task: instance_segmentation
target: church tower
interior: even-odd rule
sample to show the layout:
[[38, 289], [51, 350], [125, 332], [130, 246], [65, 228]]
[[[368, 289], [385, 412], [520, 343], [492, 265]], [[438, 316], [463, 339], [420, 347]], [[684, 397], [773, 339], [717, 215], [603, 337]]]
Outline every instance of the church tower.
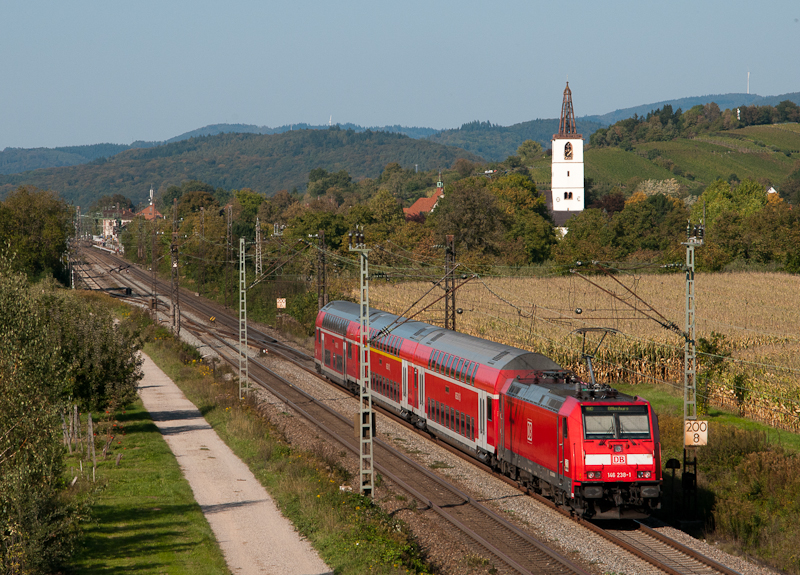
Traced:
[[563, 95], [562, 109], [560, 118], [559, 133], [553, 135], [552, 144], [552, 166], [551, 171], [552, 207], [554, 212], [581, 212], [584, 208], [584, 181], [583, 140], [582, 135], [577, 133], [571, 91], [567, 82]]

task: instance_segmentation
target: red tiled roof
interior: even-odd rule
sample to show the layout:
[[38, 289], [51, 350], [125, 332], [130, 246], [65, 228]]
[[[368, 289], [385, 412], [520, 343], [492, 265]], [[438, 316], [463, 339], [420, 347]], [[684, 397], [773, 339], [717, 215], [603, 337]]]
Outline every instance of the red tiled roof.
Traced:
[[411, 206], [407, 208], [403, 208], [406, 218], [410, 218], [415, 217], [423, 213], [427, 213], [433, 210], [442, 195], [442, 188], [437, 188], [433, 195], [429, 197], [420, 198]]

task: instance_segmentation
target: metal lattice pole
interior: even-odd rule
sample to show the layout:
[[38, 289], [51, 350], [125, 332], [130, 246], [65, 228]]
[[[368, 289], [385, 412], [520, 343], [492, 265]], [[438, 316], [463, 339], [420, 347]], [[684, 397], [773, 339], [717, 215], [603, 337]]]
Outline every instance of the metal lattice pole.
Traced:
[[246, 283], [245, 256], [245, 242], [244, 238], [240, 238], [239, 245], [239, 399], [241, 400], [250, 389], [247, 355], [247, 338]]
[[686, 322], [684, 364], [684, 422], [697, 419], [697, 399], [696, 395], [697, 387], [696, 344], [695, 329], [695, 288], [694, 284], [695, 264], [695, 247], [703, 245], [704, 229], [703, 225], [692, 227], [691, 222], [687, 227], [686, 256], [685, 270], [686, 278], [685, 320]]
[[175, 197], [173, 207], [173, 226], [171, 250], [171, 267], [172, 289], [172, 330], [175, 336], [180, 336], [180, 313], [179, 290], [179, 268], [178, 257], [179, 253], [177, 241], [178, 241], [178, 214], [177, 199]]
[[255, 230], [256, 236], [255, 243], [256, 247], [255, 260], [255, 277], [258, 278], [263, 274], [262, 265], [262, 255], [261, 236], [261, 232], [260, 221], [258, 217], [256, 219], [256, 226]]
[[456, 312], [455, 301], [455, 279], [454, 275], [455, 265], [454, 235], [446, 235], [445, 248], [445, 329], [456, 330], [455, 319]]
[[232, 206], [228, 204], [226, 211], [227, 222], [226, 229], [226, 247], [225, 280], [225, 306], [229, 305], [228, 303], [230, 270], [230, 266], [233, 257], [232, 252]]
[[322, 309], [328, 302], [326, 264], [325, 250], [326, 250], [324, 231], [319, 229], [318, 236], [318, 251], [317, 266], [318, 300], [318, 309]]
[[696, 380], [696, 351], [695, 326], [694, 257], [695, 243], [686, 242], [686, 287], [685, 316], [686, 324], [684, 376], [684, 421], [697, 419]]
[[[366, 248], [362, 229], [349, 233], [350, 249], [360, 254], [360, 351], [361, 355], [359, 384], [360, 392], [360, 404], [358, 425], [360, 449], [359, 484], [361, 494], [369, 497], [373, 497], [374, 489], [373, 432], [373, 422], [374, 416], [372, 406], [370, 357], [371, 353], [369, 313], [369, 280], [368, 255], [370, 250]], [[352, 243], [355, 236], [355, 245]]]
[[200, 286], [203, 287], [205, 283], [205, 270], [206, 266], [205, 257], [205, 212], [204, 207], [201, 207], [201, 229], [199, 247], [199, 254], [200, 262], [199, 260], [200, 274]]

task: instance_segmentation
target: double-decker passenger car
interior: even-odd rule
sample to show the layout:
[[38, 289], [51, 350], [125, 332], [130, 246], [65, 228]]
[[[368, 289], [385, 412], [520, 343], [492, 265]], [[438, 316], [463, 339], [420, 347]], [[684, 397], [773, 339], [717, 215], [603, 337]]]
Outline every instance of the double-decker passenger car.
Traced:
[[[370, 309], [371, 389], [374, 402], [518, 481], [521, 485], [544, 494], [584, 516], [598, 518], [644, 517], [660, 505], [661, 465], [657, 420], [647, 400], [622, 394], [605, 385], [584, 382], [543, 355]], [[315, 334], [315, 360], [318, 372], [354, 392], [358, 392], [360, 330], [359, 305], [336, 300], [323, 307], [317, 318]]]

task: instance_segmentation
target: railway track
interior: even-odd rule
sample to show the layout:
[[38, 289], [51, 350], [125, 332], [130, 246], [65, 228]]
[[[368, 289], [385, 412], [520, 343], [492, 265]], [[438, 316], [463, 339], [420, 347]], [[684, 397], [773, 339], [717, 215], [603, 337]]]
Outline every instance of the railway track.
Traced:
[[[403, 454], [381, 441], [375, 440], [376, 469], [479, 544], [497, 561], [520, 573], [580, 573], [584, 571], [504, 519]], [[736, 571], [719, 564], [688, 547], [638, 523], [604, 528], [576, 517], [535, 493], [527, 493], [542, 503], [557, 510], [591, 531], [649, 563], [662, 572], [672, 575], [719, 574], [738, 575]], [[291, 406], [352, 452], [358, 454], [351, 420], [317, 401], [258, 361], [250, 358], [250, 378]], [[215, 333], [211, 336], [222, 346], [235, 350], [225, 338], [238, 338], [238, 320], [218, 305], [206, 302], [189, 293], [181, 292], [181, 305], [193, 310], [201, 317], [216, 317]], [[311, 356], [254, 328], [248, 327], [248, 339], [317, 377]], [[518, 485], [442, 442], [436, 442], [444, 448], [513, 485]], [[150, 282], [150, 275], [132, 266], [129, 272], [135, 281]], [[202, 331], [207, 327], [193, 323], [186, 327], [201, 340], [210, 337]], [[110, 261], [118, 265], [121, 259], [105, 254], [92, 259], [105, 266]], [[382, 412], [410, 429], [416, 429], [388, 412]], [[229, 352], [226, 359], [233, 365], [235, 360]], [[167, 291], [164, 282], [159, 282], [159, 290]]]

